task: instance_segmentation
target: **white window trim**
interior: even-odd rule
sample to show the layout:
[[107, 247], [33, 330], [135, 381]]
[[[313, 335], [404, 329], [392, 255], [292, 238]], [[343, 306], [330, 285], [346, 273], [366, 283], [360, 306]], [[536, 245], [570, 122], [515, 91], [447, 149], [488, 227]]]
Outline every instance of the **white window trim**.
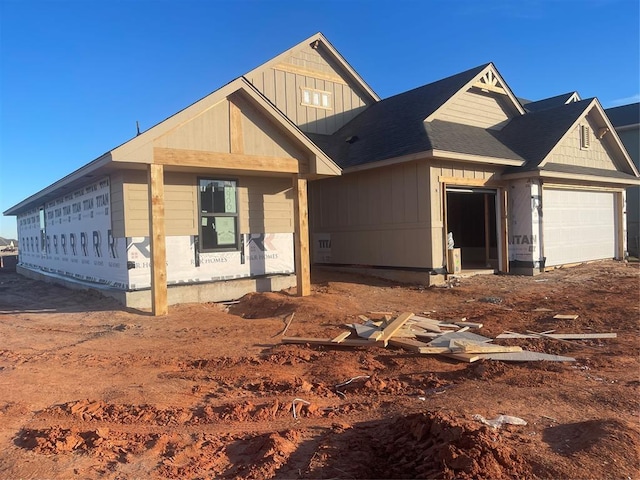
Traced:
[[[328, 91], [321, 90], [307, 87], [300, 87], [301, 92], [300, 101], [302, 106], [321, 109], [328, 110], [332, 110], [332, 93]], [[318, 96], [318, 104], [313, 103], [314, 94]], [[307, 94], [310, 102], [305, 102], [305, 94]], [[325, 98], [328, 106], [323, 105]]]

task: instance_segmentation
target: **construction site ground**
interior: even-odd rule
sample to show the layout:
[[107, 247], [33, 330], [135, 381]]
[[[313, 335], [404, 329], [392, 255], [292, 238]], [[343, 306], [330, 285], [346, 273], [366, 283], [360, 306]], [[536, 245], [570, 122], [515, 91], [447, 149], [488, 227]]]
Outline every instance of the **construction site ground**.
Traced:
[[[195, 304], [172, 306], [167, 317], [154, 317], [146, 312], [128, 310], [103, 297], [26, 279], [12, 273], [0, 273], [0, 478], [5, 479], [264, 479], [275, 478], [640, 479], [640, 280], [638, 264], [604, 261], [550, 271], [534, 277], [486, 274], [462, 279], [450, 288], [406, 286], [362, 276], [326, 271], [313, 271], [311, 297], [298, 298], [294, 291], [249, 294], [233, 305]], [[484, 324], [476, 333], [493, 338], [502, 332], [617, 333], [617, 338], [569, 341], [546, 339], [495, 340], [497, 344], [521, 346], [529, 350], [574, 357], [576, 362], [460, 362], [437, 355], [418, 355], [398, 348], [284, 345], [279, 342], [288, 320], [287, 336], [333, 338], [371, 311], [411, 312], [450, 322], [463, 319]], [[518, 417], [528, 423], [493, 428], [478, 421], [476, 415], [491, 419], [501, 414]], [[575, 319], [554, 319], [555, 314], [578, 315]]]

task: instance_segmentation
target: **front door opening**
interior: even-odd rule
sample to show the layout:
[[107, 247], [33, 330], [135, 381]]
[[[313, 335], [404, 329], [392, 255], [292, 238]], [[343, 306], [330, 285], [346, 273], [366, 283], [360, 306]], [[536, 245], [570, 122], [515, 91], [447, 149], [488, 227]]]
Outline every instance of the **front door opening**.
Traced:
[[446, 221], [447, 231], [453, 234], [454, 247], [461, 249], [462, 270], [484, 269], [488, 268], [497, 269], [498, 265], [497, 229], [496, 212], [496, 190], [489, 189], [454, 187], [447, 187], [446, 194]]

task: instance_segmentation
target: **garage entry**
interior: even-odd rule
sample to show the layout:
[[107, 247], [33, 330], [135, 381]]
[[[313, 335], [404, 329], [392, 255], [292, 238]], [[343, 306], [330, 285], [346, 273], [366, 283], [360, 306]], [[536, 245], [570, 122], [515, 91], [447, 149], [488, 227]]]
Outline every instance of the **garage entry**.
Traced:
[[616, 257], [616, 211], [615, 194], [611, 192], [545, 188], [543, 190], [543, 255], [546, 259], [545, 265], [550, 266]]

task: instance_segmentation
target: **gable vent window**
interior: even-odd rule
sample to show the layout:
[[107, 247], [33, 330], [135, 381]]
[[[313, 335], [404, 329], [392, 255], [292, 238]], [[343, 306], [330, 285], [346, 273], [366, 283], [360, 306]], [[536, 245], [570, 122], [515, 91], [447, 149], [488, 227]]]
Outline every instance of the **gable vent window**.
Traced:
[[331, 93], [324, 91], [307, 88], [302, 88], [302, 102], [301, 100], [302, 105], [307, 106], [318, 108], [330, 109], [332, 108], [331, 99]]
[[582, 149], [588, 149], [590, 146], [590, 130], [589, 126], [584, 125], [580, 125], [580, 145]]

